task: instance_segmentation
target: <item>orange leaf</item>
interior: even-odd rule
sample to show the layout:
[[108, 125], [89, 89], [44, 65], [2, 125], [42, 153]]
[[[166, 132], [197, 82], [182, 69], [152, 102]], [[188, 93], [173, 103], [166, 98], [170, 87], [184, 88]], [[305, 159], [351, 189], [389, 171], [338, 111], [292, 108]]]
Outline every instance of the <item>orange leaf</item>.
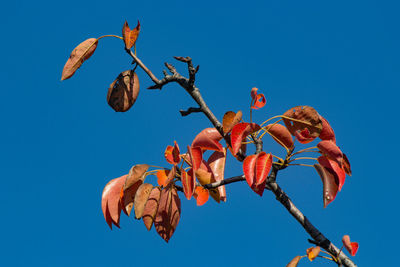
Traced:
[[320, 119], [322, 123], [322, 129], [320, 133], [319, 138], [322, 140], [329, 140], [335, 143], [336, 143], [335, 135], [333, 130], [329, 123], [326, 119], [321, 116], [319, 116]]
[[232, 111], [229, 111], [225, 113], [223, 117], [223, 130], [225, 134], [229, 133], [235, 125], [241, 121], [242, 117], [242, 113], [243, 112], [239, 111], [236, 113]]
[[110, 228], [112, 229], [112, 222], [119, 228], [119, 224], [121, 208], [120, 193], [123, 186], [128, 175], [124, 175], [120, 177], [115, 179], [114, 179], [107, 183], [107, 184], [103, 190], [102, 197], [102, 208], [103, 214]]
[[298, 106], [287, 110], [283, 115], [287, 118], [282, 118], [285, 124], [290, 133], [294, 136], [302, 143], [307, 143], [311, 141], [319, 136], [322, 129], [322, 122], [318, 113], [315, 109], [309, 106]]
[[195, 137], [195, 138], [192, 143], [191, 147], [194, 148], [199, 147], [205, 150], [209, 150], [222, 151], [222, 146], [219, 142], [222, 138], [222, 137], [218, 131], [214, 128], [207, 128], [203, 130]]
[[195, 190], [195, 178], [193, 174], [193, 169], [190, 169], [189, 172], [187, 172], [183, 169], [180, 170], [181, 174], [181, 180], [183, 188], [183, 191], [187, 199], [190, 200]]
[[[215, 151], [209, 158], [207, 162], [210, 167], [211, 170], [215, 179], [215, 181], [220, 181], [224, 180], [224, 173], [226, 161], [226, 150], [224, 147], [223, 152], [221, 152]], [[216, 189], [219, 191], [220, 199], [221, 201], [226, 202], [226, 191], [225, 186], [220, 186]]]
[[95, 51], [97, 47], [98, 43], [98, 39], [94, 38], [90, 38], [79, 44], [72, 52], [64, 67], [62, 74], [61, 80], [65, 80], [73, 76], [77, 69], [81, 66], [83, 62], [90, 58]]
[[266, 126], [266, 128], [267, 132], [272, 136], [275, 141], [277, 141], [280, 145], [290, 149], [293, 147], [294, 143], [293, 139], [290, 133], [286, 127], [280, 124], [270, 124]]
[[139, 34], [140, 30], [140, 23], [138, 20], [137, 26], [132, 30], [131, 31], [129, 27], [127, 21], [125, 21], [122, 31], [123, 38], [125, 45], [126, 49], [131, 49], [135, 44]]
[[344, 184], [346, 175], [344, 170], [341, 168], [337, 162], [328, 158], [324, 156], [320, 156], [318, 159], [319, 164], [323, 166], [329, 172], [335, 176], [335, 180], [338, 185], [338, 190], [341, 191], [341, 189]]
[[306, 250], [307, 256], [311, 262], [312, 261], [319, 255], [319, 254], [321, 250], [319, 246], [315, 246], [317, 247], [313, 247], [309, 248]]
[[335, 178], [335, 175], [327, 171], [325, 168], [318, 164], [315, 164], [314, 166], [318, 173], [320, 177], [323, 184], [323, 198], [324, 208], [334, 200], [338, 192], [338, 185]]
[[256, 179], [256, 174], [255, 169], [257, 157], [257, 155], [250, 155], [246, 157], [243, 162], [243, 172], [245, 176], [247, 182], [249, 186], [253, 189]]
[[256, 185], [257, 189], [256, 193], [258, 193], [261, 197], [265, 188], [266, 180], [266, 179], [271, 169], [272, 165], [272, 156], [271, 154], [267, 154], [263, 151], [257, 155], [257, 159], [255, 169], [256, 167]]
[[155, 187], [151, 191], [147, 201], [144, 208], [142, 217], [145, 225], [148, 230], [150, 230], [153, 224], [158, 208], [160, 198], [161, 194], [161, 190], [159, 187]]
[[158, 170], [156, 174], [157, 178], [157, 181], [158, 185], [165, 187], [167, 186], [166, 181], [167, 181], [170, 170]]
[[200, 186], [196, 186], [195, 191], [193, 195], [196, 200], [197, 206], [201, 206], [205, 204], [208, 200], [209, 198], [209, 194], [208, 190]]
[[258, 109], [264, 107], [266, 103], [266, 100], [264, 94], [257, 94], [258, 88], [253, 87], [251, 91], [252, 102], [251, 107], [253, 109]]
[[174, 186], [170, 186], [165, 188], [161, 191], [161, 195], [157, 212], [154, 222], [155, 227], [158, 234], [167, 242], [169, 241], [173, 234], [179, 222], [181, 210], [181, 205], [180, 200], [175, 187]]
[[237, 123], [232, 129], [231, 137], [232, 151], [234, 156], [238, 153], [243, 141], [246, 137], [247, 136], [261, 129], [259, 125], [255, 123]]
[[343, 244], [348, 251], [352, 256], [355, 256], [358, 250], [359, 246], [360, 245], [356, 242], [350, 242], [350, 237], [348, 235], [344, 235], [342, 239]]
[[334, 160], [341, 166], [342, 166], [343, 160], [343, 154], [339, 147], [333, 142], [329, 140], [323, 140], [317, 144], [318, 149], [320, 150], [322, 154]]
[[153, 186], [152, 184], [144, 183], [138, 189], [135, 195], [134, 202], [135, 217], [136, 219], [140, 219], [143, 215], [143, 213], [146, 203], [153, 188]]
[[287, 267], [297, 267], [299, 262], [300, 261], [302, 257], [301, 256], [297, 256], [291, 260], [286, 266]]
[[165, 149], [164, 155], [168, 163], [175, 165], [179, 164], [180, 160], [180, 152], [178, 144], [174, 140], [174, 146], [167, 146], [166, 151]]
[[111, 84], [108, 91], [107, 97], [107, 101], [110, 106], [117, 112], [124, 112], [128, 110], [132, 107], [136, 100], [138, 96], [140, 89], [139, 80], [137, 74], [132, 70], [128, 70], [119, 74], [119, 76]]

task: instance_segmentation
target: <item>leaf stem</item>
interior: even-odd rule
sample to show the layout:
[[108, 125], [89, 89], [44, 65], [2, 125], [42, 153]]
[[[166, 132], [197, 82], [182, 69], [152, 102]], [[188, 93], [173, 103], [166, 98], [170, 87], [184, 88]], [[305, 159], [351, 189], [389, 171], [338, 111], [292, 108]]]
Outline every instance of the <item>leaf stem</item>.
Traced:
[[115, 35], [104, 35], [102, 36], [97, 38], [97, 40], [99, 40], [106, 37], [113, 37], [123, 40], [123, 38], [119, 36]]

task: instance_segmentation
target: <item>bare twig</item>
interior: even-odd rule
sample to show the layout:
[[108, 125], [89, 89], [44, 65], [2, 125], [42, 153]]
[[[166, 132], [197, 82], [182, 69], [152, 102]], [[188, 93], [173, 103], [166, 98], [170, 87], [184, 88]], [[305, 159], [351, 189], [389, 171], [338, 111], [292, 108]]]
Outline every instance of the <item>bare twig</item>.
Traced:
[[190, 115], [192, 113], [197, 113], [202, 112], [201, 108], [189, 107], [191, 108], [189, 108], [186, 110], [180, 110], [181, 115], [184, 116]]

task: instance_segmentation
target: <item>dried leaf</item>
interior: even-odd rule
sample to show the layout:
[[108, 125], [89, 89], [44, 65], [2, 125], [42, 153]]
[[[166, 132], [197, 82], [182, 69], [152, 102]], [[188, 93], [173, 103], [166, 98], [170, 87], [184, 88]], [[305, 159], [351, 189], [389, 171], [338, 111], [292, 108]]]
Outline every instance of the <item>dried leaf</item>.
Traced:
[[358, 250], [359, 246], [360, 245], [356, 242], [350, 242], [350, 237], [348, 235], [344, 235], [342, 239], [343, 244], [348, 251], [352, 256], [355, 256]]
[[181, 205], [180, 200], [175, 187], [174, 186], [170, 186], [165, 188], [161, 191], [161, 196], [159, 202], [158, 210], [155, 218], [154, 223], [157, 233], [167, 242], [169, 241], [173, 234], [179, 222], [181, 210]]
[[293, 258], [286, 266], [287, 267], [297, 267], [299, 262], [300, 261], [302, 257], [301, 256], [297, 256]]
[[114, 179], [107, 183], [107, 184], [103, 190], [102, 197], [102, 210], [106, 221], [112, 230], [112, 223], [119, 227], [120, 214], [121, 210], [120, 193], [123, 186], [128, 175], [124, 175], [120, 177], [115, 179]]
[[314, 166], [320, 177], [323, 184], [323, 198], [324, 208], [334, 200], [338, 192], [338, 185], [336, 181], [335, 175], [334, 175], [326, 170], [325, 168], [318, 164], [315, 164]]
[[319, 138], [322, 140], [329, 140], [335, 143], [336, 143], [335, 135], [333, 130], [329, 123], [326, 119], [321, 116], [319, 116], [320, 119], [322, 123], [322, 130], [320, 133]]
[[282, 118], [285, 124], [290, 133], [294, 136], [301, 142], [307, 143], [311, 141], [319, 136], [322, 129], [322, 122], [319, 115], [315, 109], [309, 106], [298, 106], [286, 111], [283, 115], [287, 118]]
[[73, 75], [76, 71], [83, 63], [85, 61], [90, 58], [95, 51], [97, 47], [98, 43], [98, 39], [94, 38], [90, 38], [79, 44], [72, 52], [64, 67], [62, 74], [61, 80], [65, 80], [73, 76]]
[[[215, 179], [215, 181], [220, 181], [224, 180], [224, 175], [226, 160], [226, 149], [224, 148], [223, 152], [221, 152], [215, 151], [209, 158], [207, 162], [210, 167], [211, 170]], [[221, 201], [226, 202], [226, 191], [225, 186], [220, 186], [216, 189], [219, 191], [220, 199]]]
[[149, 166], [148, 164], [137, 164], [132, 167], [129, 172], [126, 180], [124, 186], [124, 190], [125, 190], [134, 185], [138, 180], [144, 181], [146, 172], [148, 170]]
[[235, 125], [241, 121], [242, 117], [242, 113], [243, 112], [239, 111], [236, 113], [232, 111], [229, 111], [225, 113], [223, 117], [223, 130], [225, 134], [229, 133]]
[[251, 91], [252, 102], [251, 107], [253, 109], [258, 109], [264, 107], [266, 103], [266, 100], [264, 94], [257, 94], [258, 88], [253, 87]]
[[140, 219], [143, 215], [143, 213], [146, 203], [153, 188], [153, 186], [152, 184], [144, 183], [138, 189], [135, 196], [134, 201], [135, 218], [138, 219]]
[[202, 168], [199, 168], [199, 169], [195, 171], [195, 174], [197, 179], [201, 185], [205, 185], [214, 182], [212, 178], [213, 178], [212, 173], [209, 171]]
[[189, 201], [195, 190], [195, 184], [196, 184], [194, 175], [193, 174], [193, 170], [192, 168], [187, 172], [183, 169], [180, 170], [181, 174], [181, 180], [184, 194]]
[[197, 206], [201, 206], [203, 205], [208, 201], [209, 197], [209, 191], [206, 189], [200, 186], [196, 186], [195, 191], [193, 195], [196, 200]]
[[293, 148], [294, 142], [292, 137], [290, 133], [286, 127], [280, 124], [270, 124], [265, 127], [267, 131], [273, 138], [277, 143], [289, 149]]
[[318, 149], [320, 150], [322, 154], [334, 160], [341, 166], [342, 166], [343, 160], [343, 154], [339, 147], [333, 142], [329, 140], [323, 140], [317, 144]]
[[122, 206], [124, 213], [130, 216], [130, 213], [132, 209], [134, 203], [135, 195], [138, 189], [142, 184], [145, 178], [149, 165], [145, 164], [139, 164], [132, 167], [129, 172], [122, 190], [123, 190], [122, 195]]
[[333, 174], [338, 185], [338, 190], [341, 191], [341, 189], [344, 184], [346, 175], [345, 172], [337, 162], [328, 158], [324, 156], [320, 156], [318, 159], [319, 164], [325, 168], [329, 172]]
[[178, 144], [174, 140], [174, 146], [167, 146], [166, 151], [165, 149], [164, 155], [168, 163], [175, 165], [179, 164], [180, 162], [180, 152]]
[[123, 26], [122, 33], [124, 42], [127, 49], [131, 49], [135, 44], [139, 34], [140, 30], [140, 23], [138, 20], [137, 26], [132, 30], [131, 31], [129, 27], [127, 22], [126, 20]]
[[151, 192], [145, 205], [145, 206], [142, 217], [144, 223], [147, 229], [150, 230], [153, 224], [158, 208], [160, 198], [161, 194], [161, 189], [158, 187], [154, 187]]
[[172, 184], [172, 182], [176, 175], [176, 166], [173, 166], [173, 167], [168, 174], [168, 175], [167, 179], [165, 183], [165, 187], [167, 187], [171, 182]]
[[312, 247], [307, 249], [306, 251], [308, 259], [311, 261], [313, 261], [319, 254], [321, 250], [319, 246], [315, 246], [317, 247]]
[[347, 175], [348, 174], [350, 176], [352, 175], [351, 166], [349, 161], [346, 155], [346, 154], [343, 153], [343, 168]]
[[110, 106], [117, 112], [124, 112], [128, 110], [132, 107], [136, 100], [138, 96], [140, 89], [139, 80], [137, 74], [132, 70], [128, 70], [119, 74], [119, 75], [110, 86], [108, 92], [107, 97], [107, 101]]
[[222, 151], [223, 147], [222, 146], [219, 142], [222, 138], [222, 137], [218, 131], [214, 128], [207, 128], [203, 130], [195, 137], [195, 138], [192, 143], [191, 147], [194, 148], [199, 147], [204, 150], [209, 150]]
[[233, 127], [231, 135], [231, 139], [232, 149], [233, 155], [236, 155], [238, 153], [243, 141], [246, 137], [247, 136], [261, 129], [259, 125], [255, 123], [238, 123]]

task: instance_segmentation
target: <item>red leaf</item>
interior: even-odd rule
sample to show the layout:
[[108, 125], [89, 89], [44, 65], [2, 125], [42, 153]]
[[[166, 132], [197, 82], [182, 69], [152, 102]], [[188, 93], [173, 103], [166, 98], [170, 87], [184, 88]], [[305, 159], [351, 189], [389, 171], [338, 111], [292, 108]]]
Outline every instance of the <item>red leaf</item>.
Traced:
[[168, 163], [175, 165], [179, 164], [180, 160], [180, 152], [178, 144], [174, 140], [174, 147], [170, 146], [167, 146], [166, 151], [165, 149], [164, 155]]
[[264, 152], [259, 153], [257, 158], [256, 165], [256, 184], [260, 185], [260, 184], [264, 183], [271, 169], [272, 165], [272, 156], [271, 154], [267, 154], [263, 151]]
[[[283, 115], [286, 117], [282, 119], [290, 133], [294, 136], [301, 142], [307, 143], [311, 141], [319, 136], [322, 129], [322, 123], [320, 119], [320, 116], [315, 109], [309, 106], [298, 106], [286, 111]], [[308, 128], [308, 131], [304, 130]]]
[[270, 124], [265, 127], [267, 131], [273, 138], [276, 141], [281, 145], [289, 149], [293, 148], [294, 143], [293, 139], [290, 133], [286, 127], [280, 124]]
[[[220, 181], [224, 180], [224, 174], [226, 159], [226, 150], [224, 147], [223, 152], [221, 152], [215, 151], [209, 158], [207, 162], [210, 167], [211, 170], [215, 179], [215, 181]], [[226, 191], [225, 186], [220, 186], [216, 189], [219, 191], [220, 200], [224, 202], [226, 202]]]
[[135, 44], [139, 34], [140, 30], [140, 23], [138, 20], [137, 26], [132, 30], [131, 31], [129, 27], [127, 21], [125, 21], [122, 31], [123, 37], [124, 42], [127, 49], [131, 49]]
[[266, 100], [264, 94], [258, 94], [257, 91], [258, 89], [254, 87], [251, 91], [252, 103], [251, 108], [254, 109], [258, 109], [264, 107], [266, 103]]
[[346, 154], [343, 153], [343, 168], [347, 175], [348, 174], [350, 176], [352, 175], [351, 166], [349, 161], [346, 155]]
[[145, 205], [142, 218], [145, 225], [148, 230], [150, 230], [153, 224], [158, 208], [160, 198], [161, 194], [161, 190], [158, 186], [152, 189], [152, 190]]
[[317, 144], [317, 146], [322, 153], [324, 155], [334, 160], [341, 166], [342, 166], [343, 160], [343, 154], [339, 147], [333, 142], [329, 140], [323, 140]]
[[120, 214], [121, 210], [120, 193], [123, 186], [128, 175], [124, 175], [120, 177], [112, 180], [107, 184], [103, 190], [102, 197], [102, 208], [103, 214], [106, 220], [106, 221], [112, 230], [112, 223], [114, 223], [118, 228], [119, 226]]
[[169, 185], [169, 187], [162, 189], [158, 208], [154, 223], [155, 227], [158, 234], [167, 242], [169, 241], [173, 234], [179, 222], [181, 210], [181, 205], [180, 200], [175, 187]]
[[355, 256], [358, 250], [359, 246], [360, 245], [356, 242], [350, 242], [350, 237], [348, 235], [344, 235], [342, 239], [343, 244], [348, 251], [352, 256]]
[[223, 117], [223, 130], [225, 134], [229, 133], [235, 125], [241, 121], [242, 117], [242, 113], [243, 112], [239, 111], [236, 113], [232, 111], [229, 111], [225, 113]]
[[201, 206], [205, 204], [208, 200], [209, 198], [209, 194], [208, 190], [200, 186], [196, 186], [195, 193], [193, 195], [196, 200], [197, 206]]
[[333, 130], [329, 123], [326, 119], [321, 116], [319, 116], [320, 119], [322, 123], [322, 130], [320, 133], [319, 138], [322, 140], [329, 140], [335, 143], [336, 143], [335, 135]]
[[207, 128], [203, 130], [195, 137], [195, 138], [192, 143], [191, 147], [194, 148], [199, 147], [205, 150], [209, 150], [222, 151], [222, 146], [219, 142], [222, 138], [222, 137], [218, 131], [214, 128]]
[[298, 141], [303, 144], [306, 144], [312, 142], [316, 138], [311, 136], [309, 131], [308, 128], [306, 128], [301, 131], [299, 131], [299, 130], [295, 132], [295, 136]]
[[345, 175], [346, 177], [345, 171], [341, 168], [337, 162], [328, 158], [324, 156], [320, 156], [318, 159], [319, 164], [320, 164], [329, 172], [333, 174], [338, 185], [338, 190], [341, 191], [341, 189], [345, 181]]
[[203, 155], [201, 154], [203, 153], [201, 148], [199, 147], [192, 147], [188, 146], [187, 148], [188, 150], [190, 162], [189, 163], [192, 167], [194, 171], [194, 173], [199, 169], [203, 159], [202, 158]]
[[233, 155], [236, 155], [239, 151], [240, 148], [242, 144], [243, 139], [247, 136], [261, 129], [259, 125], [255, 123], [238, 123], [233, 127], [231, 135], [231, 139], [232, 149]]
[[187, 199], [190, 200], [195, 190], [195, 178], [193, 174], [193, 169], [190, 169], [189, 172], [187, 172], [183, 169], [181, 169], [181, 180], [183, 188], [183, 191]]
[[325, 168], [318, 164], [315, 164], [314, 166], [318, 173], [320, 177], [323, 184], [323, 198], [324, 208], [334, 200], [338, 192], [338, 185], [336, 181], [335, 175], [326, 170]]

